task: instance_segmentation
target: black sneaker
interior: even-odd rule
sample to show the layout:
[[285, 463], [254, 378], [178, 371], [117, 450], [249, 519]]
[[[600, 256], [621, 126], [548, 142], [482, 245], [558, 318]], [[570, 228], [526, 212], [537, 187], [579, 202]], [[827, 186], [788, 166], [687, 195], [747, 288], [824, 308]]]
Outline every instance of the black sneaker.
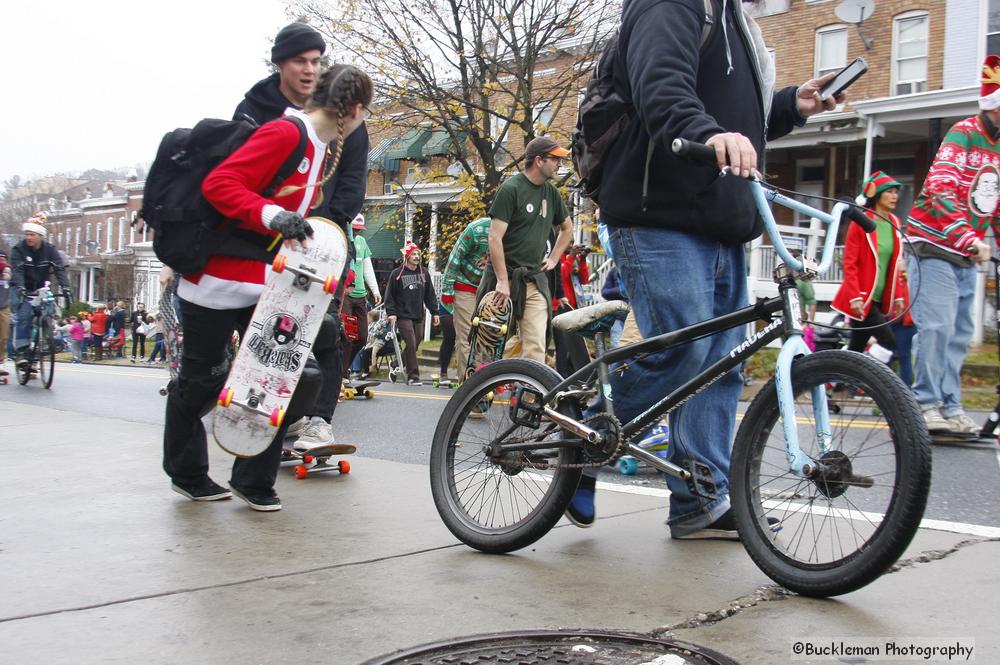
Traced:
[[233, 495], [245, 501], [252, 510], [263, 512], [267, 512], [278, 511], [282, 509], [280, 499], [272, 489], [269, 493], [257, 492], [244, 492], [232, 486], [231, 485]]
[[[670, 535], [675, 540], [718, 540], [739, 541], [740, 537], [736, 525], [732, 510], [731, 508], [714, 522], [701, 529], [681, 535]], [[768, 516], [767, 521], [774, 532], [780, 530], [780, 520]]]
[[187, 484], [173, 481], [171, 485], [172, 490], [194, 501], [212, 501], [229, 499], [233, 496], [229, 490], [219, 485], [210, 479], [206, 477], [202, 482], [194, 484]]

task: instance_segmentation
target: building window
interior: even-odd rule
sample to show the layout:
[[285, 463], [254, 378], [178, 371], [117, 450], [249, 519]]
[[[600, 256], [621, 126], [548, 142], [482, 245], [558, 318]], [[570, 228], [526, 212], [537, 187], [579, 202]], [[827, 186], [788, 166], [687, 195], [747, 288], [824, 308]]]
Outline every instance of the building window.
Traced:
[[992, 54], [1000, 53], [1000, 0], [989, 0], [988, 8], [987, 35], [986, 54]]
[[900, 95], [926, 91], [927, 80], [928, 28], [928, 16], [925, 12], [904, 14], [894, 18], [893, 45], [893, 86], [890, 94]]
[[538, 102], [533, 109], [535, 134], [540, 136], [548, 133], [551, 126], [554, 114], [551, 102]]
[[838, 25], [821, 28], [816, 31], [815, 50], [815, 76], [819, 77], [831, 72], [837, 72], [847, 64], [848, 31], [846, 26]]

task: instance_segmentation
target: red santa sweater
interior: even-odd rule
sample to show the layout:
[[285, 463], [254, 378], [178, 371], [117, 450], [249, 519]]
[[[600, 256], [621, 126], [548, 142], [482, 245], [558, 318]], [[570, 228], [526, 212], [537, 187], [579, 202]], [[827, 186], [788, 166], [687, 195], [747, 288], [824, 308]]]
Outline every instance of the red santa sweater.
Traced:
[[[320, 188], [308, 186], [318, 183], [322, 176], [326, 144], [319, 139], [309, 118], [305, 113], [290, 109], [286, 114], [294, 114], [302, 119], [308, 135], [305, 157], [295, 172], [277, 187], [273, 199], [264, 198], [260, 193], [270, 185], [284, 161], [298, 147], [300, 136], [298, 128], [291, 122], [277, 120], [267, 123], [253, 133], [249, 139], [205, 178], [202, 185], [202, 192], [206, 199], [228, 218], [238, 221], [240, 227], [275, 239], [278, 235], [266, 226], [279, 211], [288, 210], [307, 215]], [[178, 295], [186, 301], [212, 309], [237, 309], [254, 305], [260, 296], [270, 265], [256, 260], [225, 256], [212, 256], [202, 272], [184, 275], [178, 284]], [[285, 186], [307, 186], [283, 197], [278, 195]]]
[[[1000, 183], [1000, 144], [991, 123], [982, 114], [957, 122], [945, 136], [924, 182], [923, 188], [910, 213], [907, 232], [912, 242], [919, 244], [929, 243], [948, 255], [956, 257], [967, 257], [972, 244], [984, 237], [988, 228], [993, 226], [995, 230], [1000, 220], [998, 205], [998, 187]], [[916, 246], [914, 250], [918, 255], [933, 255]]]

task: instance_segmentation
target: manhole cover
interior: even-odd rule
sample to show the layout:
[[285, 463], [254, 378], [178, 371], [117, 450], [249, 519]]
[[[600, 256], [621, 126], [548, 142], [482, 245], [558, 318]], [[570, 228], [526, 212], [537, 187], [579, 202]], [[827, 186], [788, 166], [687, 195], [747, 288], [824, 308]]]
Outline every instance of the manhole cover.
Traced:
[[735, 661], [709, 649], [681, 641], [651, 638], [633, 634], [598, 631], [571, 630], [567, 631], [543, 631], [500, 633], [464, 637], [415, 647], [367, 661], [364, 665], [483, 665], [492, 664], [515, 665], [579, 665], [738, 665]]

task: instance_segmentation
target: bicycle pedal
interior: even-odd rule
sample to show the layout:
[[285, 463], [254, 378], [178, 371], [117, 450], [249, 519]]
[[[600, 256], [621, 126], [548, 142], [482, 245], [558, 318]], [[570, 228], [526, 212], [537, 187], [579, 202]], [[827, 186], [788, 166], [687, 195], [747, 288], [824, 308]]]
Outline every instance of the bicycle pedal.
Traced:
[[686, 466], [690, 476], [687, 480], [688, 487], [692, 494], [710, 500], [717, 498], [717, 488], [710, 469], [706, 464], [690, 460]]
[[509, 401], [510, 418], [516, 424], [536, 430], [540, 425], [544, 407], [543, 397], [542, 393], [527, 386], [519, 386], [514, 392]]

